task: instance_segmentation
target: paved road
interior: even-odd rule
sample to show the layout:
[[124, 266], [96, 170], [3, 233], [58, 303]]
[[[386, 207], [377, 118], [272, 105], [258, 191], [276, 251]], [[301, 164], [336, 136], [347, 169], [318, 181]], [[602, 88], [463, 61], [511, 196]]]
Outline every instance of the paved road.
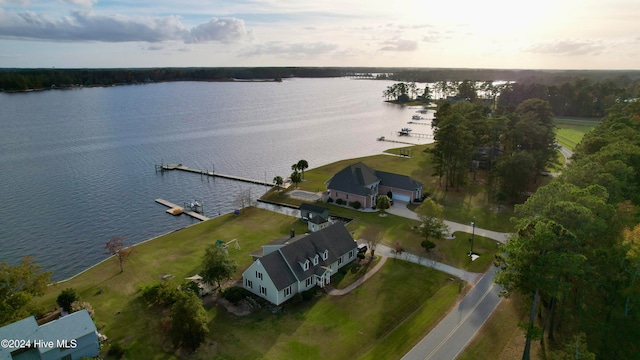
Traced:
[[500, 286], [493, 284], [495, 267], [482, 277], [475, 286], [442, 321], [401, 359], [408, 360], [448, 360], [455, 359], [475, 335], [479, 329], [493, 312], [501, 300], [499, 296]]
[[565, 162], [567, 165], [570, 161], [570, 159], [573, 155], [573, 151], [563, 146], [560, 147], [560, 152], [562, 153], [566, 160]]

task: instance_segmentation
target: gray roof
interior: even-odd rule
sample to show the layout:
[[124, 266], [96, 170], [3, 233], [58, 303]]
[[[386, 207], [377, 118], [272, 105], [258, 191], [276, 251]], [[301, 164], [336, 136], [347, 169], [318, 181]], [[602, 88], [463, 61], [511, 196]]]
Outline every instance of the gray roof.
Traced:
[[[53, 341], [55, 345], [57, 339], [65, 339], [69, 340], [74, 339], [78, 339], [88, 334], [94, 334], [97, 342], [96, 327], [92, 319], [87, 311], [83, 309], [65, 316], [55, 321], [49, 322], [39, 327], [38, 334], [38, 339], [42, 339], [46, 341]], [[43, 353], [51, 350], [54, 348], [39, 348], [40, 352]]]
[[[263, 256], [260, 260], [267, 273], [274, 283], [277, 289], [281, 290], [286, 287], [297, 281], [301, 281], [320, 271], [322, 266], [327, 266], [337, 261], [339, 257], [358, 247], [343, 223], [338, 222], [319, 231], [305, 236], [298, 240], [289, 244], [270, 254]], [[323, 253], [326, 249], [329, 253], [325, 261], [320, 255], [318, 265], [314, 266], [312, 260], [315, 255]], [[306, 260], [310, 261], [309, 269], [305, 271], [300, 264], [305, 262]]]
[[278, 250], [268, 254], [259, 259], [267, 274], [274, 284], [278, 291], [296, 282], [296, 279], [286, 262]]
[[328, 208], [308, 203], [302, 203], [299, 208], [300, 210], [304, 210], [321, 214], [329, 210], [328, 209]]
[[316, 224], [320, 224], [324, 223], [328, 221], [327, 219], [321, 216], [315, 216], [308, 220], [308, 221], [313, 223]]
[[375, 173], [381, 181], [381, 185], [397, 188], [405, 190], [413, 191], [423, 186], [423, 184], [419, 182], [408, 176], [404, 175], [386, 172], [380, 171], [375, 171]]
[[373, 169], [362, 163], [359, 162], [348, 166], [333, 176], [328, 182], [328, 189], [341, 191], [348, 193], [366, 196], [372, 194], [372, 191], [366, 187], [379, 181]]

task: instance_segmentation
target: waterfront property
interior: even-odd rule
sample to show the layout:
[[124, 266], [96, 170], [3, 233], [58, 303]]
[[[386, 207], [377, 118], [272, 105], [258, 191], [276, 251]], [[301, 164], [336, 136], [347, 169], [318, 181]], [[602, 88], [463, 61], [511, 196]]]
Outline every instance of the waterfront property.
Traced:
[[244, 288], [276, 305], [280, 305], [291, 298], [296, 294], [310, 289], [316, 286], [323, 287], [330, 283], [331, 277], [341, 268], [355, 259], [357, 252], [357, 245], [343, 224], [338, 222], [314, 233], [296, 236], [293, 232], [287, 237], [276, 240], [263, 246], [261, 251], [252, 254], [255, 260], [243, 274], [243, 284]]
[[99, 353], [99, 339], [95, 324], [86, 310], [81, 310], [40, 326], [33, 316], [13, 323], [0, 328], [0, 339], [13, 339], [21, 343], [14, 343], [0, 347], [0, 359], [4, 360], [19, 359], [60, 359], [71, 360], [96, 357]]
[[348, 203], [359, 201], [363, 208], [374, 207], [377, 195], [385, 195], [390, 191], [392, 194], [392, 200], [411, 202], [422, 197], [423, 184], [408, 176], [398, 174], [375, 170], [360, 162], [350, 165], [337, 173], [326, 182], [329, 197], [335, 201], [339, 199]]

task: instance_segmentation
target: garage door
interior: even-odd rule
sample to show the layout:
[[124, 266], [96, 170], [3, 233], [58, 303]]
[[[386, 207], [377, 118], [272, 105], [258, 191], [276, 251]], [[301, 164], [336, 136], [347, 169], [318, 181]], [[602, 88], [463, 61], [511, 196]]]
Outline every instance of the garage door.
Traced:
[[393, 200], [408, 202], [410, 202], [410, 197], [406, 195], [399, 194], [393, 193], [392, 196]]

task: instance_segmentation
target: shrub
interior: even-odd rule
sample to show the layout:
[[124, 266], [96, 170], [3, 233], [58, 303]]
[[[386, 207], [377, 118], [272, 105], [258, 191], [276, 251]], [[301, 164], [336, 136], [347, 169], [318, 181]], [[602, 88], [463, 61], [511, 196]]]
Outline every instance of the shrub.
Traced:
[[225, 299], [234, 304], [236, 304], [241, 300], [250, 295], [250, 293], [245, 289], [241, 287], [237, 286], [233, 286], [226, 289], [222, 292], [221, 296]]
[[357, 258], [362, 259], [366, 258], [365, 257], [365, 253], [360, 252], [357, 254]]
[[120, 359], [125, 355], [126, 349], [124, 346], [119, 343], [112, 343], [109, 347], [109, 349], [107, 353], [107, 356], [112, 358], [119, 359]]
[[63, 290], [59, 295], [56, 300], [57, 304], [65, 311], [69, 313], [71, 312], [73, 303], [79, 300], [76, 290], [73, 288], [68, 288]]
[[348, 204], [355, 209], [359, 209], [361, 207], [361, 203], [359, 201], [355, 201]]
[[337, 198], [339, 199], [336, 199], [335, 203], [339, 205], [343, 205], [344, 202], [343, 199]]
[[327, 203], [333, 203], [334, 201], [330, 196], [327, 200]]
[[436, 247], [436, 244], [433, 242], [429, 240], [424, 240], [423, 242], [422, 240], [421, 246], [428, 252], [432, 249]]
[[302, 297], [304, 301], [309, 300], [313, 298], [316, 294], [317, 289], [318, 288], [314, 287], [310, 289], [302, 292]]
[[387, 195], [388, 198], [391, 199], [394, 197], [392, 196], [393, 194], [391, 190], [389, 190], [386, 195]]

